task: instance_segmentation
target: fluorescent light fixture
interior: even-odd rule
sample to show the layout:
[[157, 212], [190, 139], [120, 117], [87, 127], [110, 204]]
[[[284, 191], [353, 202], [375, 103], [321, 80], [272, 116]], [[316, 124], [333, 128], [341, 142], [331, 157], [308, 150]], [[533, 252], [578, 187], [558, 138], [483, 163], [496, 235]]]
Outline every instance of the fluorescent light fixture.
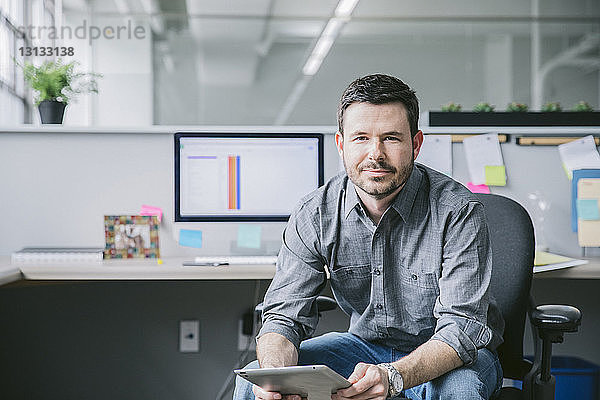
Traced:
[[311, 56], [305, 64], [302, 71], [304, 75], [309, 76], [313, 76], [318, 70], [324, 58], [319, 57], [319, 58]]
[[296, 105], [300, 99], [308, 84], [310, 77], [306, 75], [296, 82], [294, 87], [292, 91], [286, 100], [280, 112], [275, 121], [274, 125], [283, 125], [287, 120], [293, 111]]
[[334, 17], [330, 18], [327, 24], [323, 30], [302, 70], [303, 74], [306, 76], [312, 76], [318, 71], [324, 59], [327, 55], [345, 23], [349, 21], [351, 15], [359, 0], [340, 0], [335, 10]]
[[359, 0], [340, 0], [335, 10], [335, 16], [338, 17], [342, 18], [346, 17], [350, 17]]
[[304, 75], [311, 76], [315, 74], [330, 50], [340, 30], [343, 25], [343, 21], [333, 18], [328, 23], [313, 49], [309, 58], [306, 62], [302, 70]]
[[336, 38], [339, 33], [345, 22], [345, 21], [339, 18], [331, 18], [328, 22], [326, 26], [321, 35], [323, 37], [329, 37]]
[[331, 48], [334, 42], [334, 38], [321, 36], [315, 46], [311, 55], [311, 58], [325, 58], [327, 54]]

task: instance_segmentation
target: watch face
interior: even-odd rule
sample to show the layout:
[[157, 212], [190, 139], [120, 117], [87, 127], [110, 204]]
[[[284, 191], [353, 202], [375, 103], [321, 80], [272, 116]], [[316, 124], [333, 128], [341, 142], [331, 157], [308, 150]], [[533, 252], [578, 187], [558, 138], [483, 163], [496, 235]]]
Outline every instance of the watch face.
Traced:
[[403, 387], [403, 380], [400, 374], [398, 373], [394, 375], [392, 383], [395, 392], [398, 393], [402, 391]]

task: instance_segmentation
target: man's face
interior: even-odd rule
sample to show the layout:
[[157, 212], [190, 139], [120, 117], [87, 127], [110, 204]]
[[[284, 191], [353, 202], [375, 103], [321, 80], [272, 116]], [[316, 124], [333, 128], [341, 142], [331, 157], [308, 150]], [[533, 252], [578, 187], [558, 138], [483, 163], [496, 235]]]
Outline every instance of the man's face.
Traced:
[[378, 105], [367, 103], [353, 103], [345, 110], [343, 124], [344, 135], [336, 133], [336, 144], [348, 175], [354, 185], [369, 195], [377, 199], [383, 199], [401, 188], [407, 180], [411, 173], [414, 161], [418, 154], [423, 140], [421, 130], [412, 139], [406, 109], [402, 103], [397, 102]]

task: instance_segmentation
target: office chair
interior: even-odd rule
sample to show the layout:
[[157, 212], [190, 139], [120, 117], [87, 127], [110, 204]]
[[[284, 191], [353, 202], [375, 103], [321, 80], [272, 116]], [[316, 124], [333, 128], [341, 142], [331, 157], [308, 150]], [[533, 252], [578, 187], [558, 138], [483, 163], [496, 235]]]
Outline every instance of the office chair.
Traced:
[[[317, 311], [320, 317], [323, 312], [334, 310], [337, 308], [337, 302], [333, 298], [326, 296], [318, 296], [315, 301], [316, 301]], [[255, 316], [255, 321], [260, 323], [262, 315], [263, 309], [263, 304], [262, 302], [256, 305], [254, 310]], [[258, 326], [255, 332], [258, 332]]]
[[[534, 306], [530, 294], [533, 272], [535, 246], [532, 222], [526, 210], [518, 203], [508, 198], [492, 194], [476, 194], [484, 206], [492, 245], [492, 291], [505, 321], [504, 343], [497, 349], [505, 378], [523, 381], [522, 390], [515, 388], [503, 388], [498, 399], [543, 400], [554, 399], [555, 378], [550, 373], [552, 343], [562, 343], [564, 332], [575, 332], [580, 324], [581, 314], [579, 310], [573, 307], [564, 305], [548, 305]], [[528, 313], [535, 343], [535, 357], [533, 362], [523, 359], [523, 339], [526, 317]]]

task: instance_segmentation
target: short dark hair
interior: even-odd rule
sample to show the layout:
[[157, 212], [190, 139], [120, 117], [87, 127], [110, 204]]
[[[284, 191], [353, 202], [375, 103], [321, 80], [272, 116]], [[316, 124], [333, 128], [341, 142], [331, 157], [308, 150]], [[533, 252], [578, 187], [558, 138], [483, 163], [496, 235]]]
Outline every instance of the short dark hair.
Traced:
[[405, 107], [410, 128], [411, 136], [414, 137], [418, 131], [418, 125], [419, 109], [418, 100], [413, 90], [401, 80], [393, 76], [382, 74], [370, 74], [357, 79], [350, 84], [342, 94], [339, 105], [337, 115], [339, 132], [343, 135], [343, 120], [345, 111], [352, 103], [362, 102], [374, 104], [384, 104], [396, 102], [402, 103]]

